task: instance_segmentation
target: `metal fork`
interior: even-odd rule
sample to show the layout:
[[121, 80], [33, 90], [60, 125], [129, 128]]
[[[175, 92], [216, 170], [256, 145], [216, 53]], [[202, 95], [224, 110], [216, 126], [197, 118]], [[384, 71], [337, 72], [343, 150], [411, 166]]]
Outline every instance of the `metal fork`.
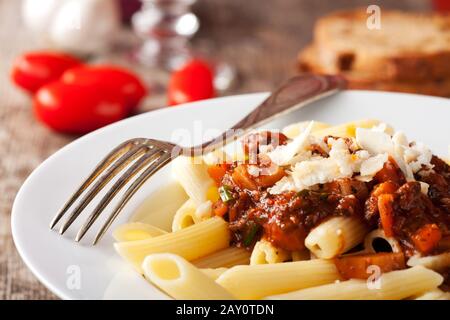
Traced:
[[50, 223], [50, 229], [54, 228], [81, 196], [82, 198], [60, 226], [59, 233], [63, 234], [79, 216], [87, 206], [108, 183], [121, 172], [125, 171], [101, 200], [77, 233], [75, 241], [80, 241], [119, 191], [129, 183], [137, 174], [142, 172], [129, 186], [116, 206], [94, 238], [93, 246], [98, 242], [131, 198], [144, 183], [159, 170], [180, 154], [193, 156], [210, 152], [238, 138], [248, 131], [264, 124], [279, 116], [300, 108], [314, 101], [342, 90], [346, 87], [346, 82], [342, 77], [336, 76], [304, 74], [290, 79], [271, 94], [264, 102], [231, 128], [215, 139], [191, 148], [184, 148], [169, 142], [144, 138], [137, 138], [126, 141], [114, 149], [102, 160], [74, 194], [70, 198]]

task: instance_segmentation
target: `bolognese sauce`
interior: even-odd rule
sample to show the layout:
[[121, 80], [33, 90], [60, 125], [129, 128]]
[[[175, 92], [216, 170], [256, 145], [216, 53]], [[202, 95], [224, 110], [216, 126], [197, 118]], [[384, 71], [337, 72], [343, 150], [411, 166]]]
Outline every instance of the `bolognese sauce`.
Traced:
[[[274, 246], [290, 251], [304, 250], [304, 241], [310, 230], [331, 217], [340, 216], [355, 216], [373, 229], [378, 227], [383, 229], [387, 235], [394, 237], [400, 242], [407, 257], [417, 252], [425, 255], [439, 252], [441, 240], [449, 238], [450, 214], [450, 167], [436, 156], [432, 158], [433, 169], [425, 168], [415, 175], [416, 181], [408, 181], [392, 156], [370, 182], [359, 181], [356, 177], [338, 179], [330, 183], [318, 184], [299, 192], [289, 191], [278, 194], [272, 194], [267, 190], [286, 175], [286, 169], [271, 162], [270, 158], [259, 152], [261, 145], [285, 144], [288, 140], [283, 134], [266, 132], [247, 136], [244, 140], [244, 152], [255, 152], [256, 163], [237, 163], [216, 165], [210, 172], [211, 177], [216, 181], [221, 197], [213, 206], [215, 214], [221, 216], [228, 221], [234, 245], [249, 248], [262, 238], [271, 242]], [[323, 156], [326, 152], [315, 144], [311, 151]], [[421, 182], [429, 184], [428, 193], [423, 193]]]

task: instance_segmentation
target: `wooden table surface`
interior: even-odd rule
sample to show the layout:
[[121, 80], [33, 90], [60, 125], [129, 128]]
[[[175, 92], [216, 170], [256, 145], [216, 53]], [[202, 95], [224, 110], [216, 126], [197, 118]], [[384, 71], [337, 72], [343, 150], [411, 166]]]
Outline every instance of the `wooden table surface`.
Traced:
[[[202, 28], [195, 39], [195, 43], [206, 48], [212, 48], [211, 53], [228, 61], [238, 69], [239, 81], [235, 87], [225, 94], [231, 94], [269, 90], [286, 78], [295, 73], [295, 60], [297, 52], [311, 39], [311, 28], [316, 18], [332, 10], [378, 3], [383, 8], [401, 8], [411, 10], [429, 10], [429, 3], [425, 0], [392, 0], [386, 1], [326, 0], [200, 0], [194, 7], [202, 22]], [[13, 244], [10, 227], [10, 215], [13, 201], [17, 192], [25, 179], [41, 162], [57, 150], [74, 139], [73, 137], [55, 134], [36, 122], [31, 111], [29, 98], [11, 86], [8, 77], [11, 62], [18, 53], [35, 47], [33, 40], [23, 27], [20, 20], [18, 0], [0, 0], [0, 299], [56, 299], [56, 297], [37, 281], [21, 260]], [[141, 109], [148, 110], [162, 103], [163, 99], [156, 97]]]

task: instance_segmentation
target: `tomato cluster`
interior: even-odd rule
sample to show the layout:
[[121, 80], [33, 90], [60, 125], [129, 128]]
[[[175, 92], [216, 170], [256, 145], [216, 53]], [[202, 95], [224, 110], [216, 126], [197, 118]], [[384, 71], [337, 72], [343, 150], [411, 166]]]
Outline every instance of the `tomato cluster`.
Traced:
[[[111, 65], [87, 65], [75, 57], [63, 53], [41, 52], [29, 52], [17, 58], [12, 69], [11, 78], [16, 85], [33, 95], [33, 107], [37, 118], [49, 127], [59, 132], [75, 134], [81, 134], [89, 132], [124, 118], [133, 112], [149, 91], [139, 77], [132, 72], [124, 68]], [[181, 68], [172, 74], [168, 88], [168, 105], [174, 105], [214, 97], [213, 73], [208, 64], [201, 60], [191, 60]]]
[[206, 99], [212, 98], [215, 94], [213, 82], [213, 72], [209, 65], [204, 61], [197, 59], [195, 59], [186, 64], [172, 74], [169, 84], [168, 91], [168, 103], [170, 106]]
[[89, 132], [124, 118], [134, 109], [147, 94], [147, 89], [139, 78], [134, 74], [126, 69], [115, 66], [104, 65], [98, 66], [88, 66], [78, 59], [62, 53], [32, 52], [20, 56], [14, 63], [11, 76], [13, 81], [19, 86], [33, 95], [33, 107], [37, 118], [51, 128], [59, 132], [80, 134]]

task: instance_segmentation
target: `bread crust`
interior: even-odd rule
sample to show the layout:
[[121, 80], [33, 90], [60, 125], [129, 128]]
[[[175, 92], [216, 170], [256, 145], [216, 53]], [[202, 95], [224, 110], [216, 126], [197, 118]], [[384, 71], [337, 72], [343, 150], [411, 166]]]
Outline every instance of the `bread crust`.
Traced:
[[439, 14], [415, 14], [383, 9], [381, 13], [381, 30], [369, 30], [366, 25], [368, 14], [362, 9], [351, 10], [336, 12], [319, 19], [316, 24], [314, 34], [314, 42], [316, 47], [321, 68], [330, 73], [337, 73], [351, 71], [365, 74], [368, 79], [372, 81], [388, 80], [416, 82], [431, 79], [441, 79], [450, 77], [450, 16]]
[[[338, 73], [345, 77], [348, 82], [349, 89], [375, 90], [382, 91], [391, 91], [400, 92], [421, 94], [446, 97], [450, 97], [450, 77], [439, 79], [428, 79], [424, 81], [387, 80], [375, 80], [363, 73], [352, 71], [346, 71]], [[318, 60], [317, 48], [311, 44], [299, 53], [299, 70], [302, 72], [308, 72], [322, 74], [334, 73], [323, 67]]]
[[365, 81], [349, 80], [349, 89], [371, 90], [382, 91], [389, 91], [396, 92], [411, 93], [427, 95], [445, 97], [450, 97], [450, 78], [437, 81], [429, 81], [421, 83], [413, 82], [390, 81], [366, 82]]

